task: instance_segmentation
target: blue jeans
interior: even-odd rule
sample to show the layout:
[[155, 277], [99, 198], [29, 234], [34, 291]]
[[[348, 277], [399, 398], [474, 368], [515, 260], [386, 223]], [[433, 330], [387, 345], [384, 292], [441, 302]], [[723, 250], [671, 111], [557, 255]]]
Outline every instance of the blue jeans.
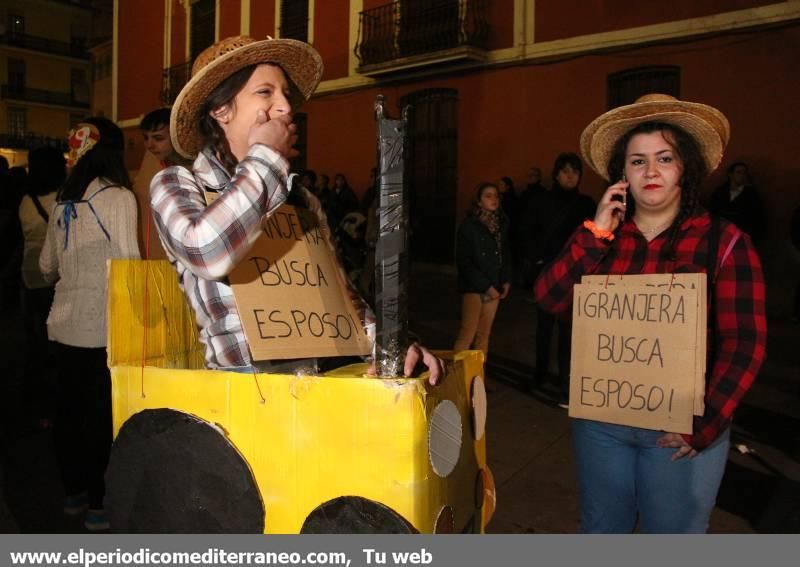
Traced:
[[572, 419], [572, 431], [575, 450], [581, 510], [581, 530], [585, 533], [630, 533], [635, 528], [638, 513], [640, 532], [645, 533], [706, 533], [726, 464], [730, 440], [730, 430], [726, 430], [712, 445], [691, 459], [685, 457], [674, 462], [670, 458], [677, 449], [657, 447], [656, 442], [663, 432], [580, 419]]

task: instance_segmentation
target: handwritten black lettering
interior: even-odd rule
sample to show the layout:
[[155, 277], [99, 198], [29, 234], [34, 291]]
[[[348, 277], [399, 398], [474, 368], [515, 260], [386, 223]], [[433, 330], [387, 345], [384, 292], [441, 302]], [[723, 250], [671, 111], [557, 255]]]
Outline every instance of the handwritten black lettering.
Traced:
[[685, 323], [685, 298], [677, 295], [677, 299], [666, 292], [652, 293], [626, 293], [624, 289], [612, 289], [596, 292], [592, 291], [584, 295], [578, 295], [578, 316], [604, 320], [635, 321], [642, 321], [660, 323]]
[[270, 322], [282, 325], [286, 327], [286, 332], [283, 334], [277, 335], [278, 338], [285, 338], [291, 336], [291, 326], [285, 321], [280, 319], [276, 320], [275, 317], [281, 314], [281, 310], [272, 310], [269, 315]]
[[[579, 405], [589, 407], [623, 409], [653, 413], [661, 409], [666, 397], [663, 388], [657, 385], [637, 384], [625, 379], [603, 378], [597, 378], [589, 376], [581, 376], [581, 389], [579, 399]], [[672, 397], [675, 391], [671, 389], [668, 411], [672, 411]]]
[[319, 287], [323, 286], [329, 287], [328, 280], [323, 269], [320, 265], [296, 260], [283, 260], [273, 263], [268, 258], [254, 256], [249, 258], [258, 272], [262, 285], [267, 286], [292, 285], [299, 286]]
[[272, 335], [265, 334], [263, 327], [266, 323], [266, 321], [262, 321], [260, 317], [266, 312], [261, 309], [254, 309], [253, 312], [256, 322], [258, 329], [259, 335], [261, 339], [271, 339], [276, 338]]
[[263, 226], [263, 230], [267, 237], [271, 239], [275, 239], [279, 238], [286, 239], [292, 239], [300, 241], [304, 235], [301, 227], [300, 227], [295, 214], [281, 211], [275, 211], [271, 216], [267, 218]]
[[664, 363], [659, 339], [619, 336], [599, 333], [597, 343], [597, 360], [604, 362], [623, 363], [627, 364], [637, 362], [650, 366], [654, 358], [663, 369]]

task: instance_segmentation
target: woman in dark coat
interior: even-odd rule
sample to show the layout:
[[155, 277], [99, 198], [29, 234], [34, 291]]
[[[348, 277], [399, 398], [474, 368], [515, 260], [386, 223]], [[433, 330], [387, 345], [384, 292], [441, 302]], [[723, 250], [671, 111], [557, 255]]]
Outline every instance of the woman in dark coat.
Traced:
[[463, 297], [461, 324], [454, 350], [458, 351], [473, 348], [487, 355], [490, 333], [500, 300], [508, 295], [511, 278], [511, 262], [508, 219], [500, 208], [500, 199], [497, 187], [490, 183], [483, 183], [478, 187], [475, 205], [459, 228], [457, 240], [457, 260], [459, 287]]

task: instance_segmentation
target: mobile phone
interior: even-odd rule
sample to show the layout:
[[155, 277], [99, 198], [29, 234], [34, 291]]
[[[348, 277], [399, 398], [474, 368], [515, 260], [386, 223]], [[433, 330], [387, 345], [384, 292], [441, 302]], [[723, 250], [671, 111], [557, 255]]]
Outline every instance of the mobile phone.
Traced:
[[[624, 203], [622, 204], [626, 204], [627, 190], [626, 191], [624, 195], [614, 195], [612, 198], [613, 201], [618, 201]], [[620, 182], [627, 182], [627, 179], [624, 173], [623, 173], [621, 177]]]

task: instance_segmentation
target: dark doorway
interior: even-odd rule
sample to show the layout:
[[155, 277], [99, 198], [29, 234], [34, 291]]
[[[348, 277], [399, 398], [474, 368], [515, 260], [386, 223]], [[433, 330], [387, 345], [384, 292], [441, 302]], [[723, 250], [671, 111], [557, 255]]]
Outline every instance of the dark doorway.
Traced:
[[215, 35], [215, 0], [199, 0], [191, 5], [190, 21], [191, 25], [190, 45], [191, 59], [193, 60], [205, 49], [214, 43]]
[[458, 110], [457, 90], [452, 89], [430, 89], [411, 93], [401, 100], [401, 107], [412, 106], [409, 118], [409, 142], [406, 171], [406, 176], [410, 198], [411, 250], [413, 260], [431, 263], [451, 263], [453, 258], [456, 221]]

